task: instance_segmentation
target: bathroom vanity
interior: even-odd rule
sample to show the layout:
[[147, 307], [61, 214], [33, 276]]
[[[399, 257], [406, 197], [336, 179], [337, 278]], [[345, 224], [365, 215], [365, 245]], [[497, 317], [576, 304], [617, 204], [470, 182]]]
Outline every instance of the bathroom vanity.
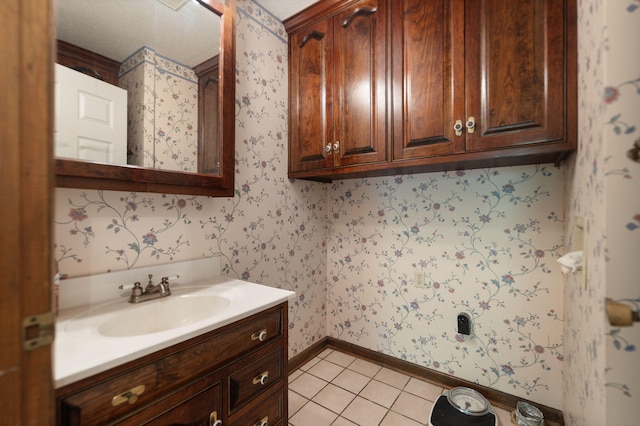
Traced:
[[[223, 277], [217, 277], [173, 286], [171, 296], [138, 304], [129, 304], [125, 298], [61, 309], [56, 326], [55, 372], [57, 423], [63, 425], [123, 424], [128, 425], [180, 424], [197, 425], [278, 425], [287, 423], [287, 321], [288, 299], [295, 293]], [[196, 314], [210, 301], [214, 301], [211, 317], [203, 318]], [[131, 323], [131, 327], [119, 327], [123, 324]]]

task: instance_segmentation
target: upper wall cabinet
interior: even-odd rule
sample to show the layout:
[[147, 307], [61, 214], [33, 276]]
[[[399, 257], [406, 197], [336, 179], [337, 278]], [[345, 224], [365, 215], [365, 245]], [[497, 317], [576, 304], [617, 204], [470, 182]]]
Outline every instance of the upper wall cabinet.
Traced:
[[290, 139], [297, 142], [290, 145], [290, 171], [295, 172], [383, 162], [387, 160], [385, 135], [386, 129], [386, 84], [385, 80], [386, 60], [386, 0], [361, 0], [353, 2], [333, 15], [311, 20], [290, 33]]
[[[386, 95], [386, 117], [374, 123], [386, 123], [385, 142], [387, 156], [382, 155], [373, 163], [316, 163], [300, 168], [300, 149], [309, 143], [302, 137], [310, 120], [295, 120], [305, 113], [305, 104], [299, 100], [316, 96], [317, 91], [297, 83], [302, 79], [299, 71], [307, 62], [295, 54], [298, 49], [294, 44], [303, 21], [316, 21], [318, 16], [330, 15], [341, 7], [358, 8], [353, 1], [324, 0], [284, 23], [292, 36], [290, 43], [291, 68], [290, 177], [325, 180], [404, 173], [551, 162], [559, 161], [576, 147], [576, 0], [536, 0], [517, 2], [506, 0], [388, 0], [386, 9], [378, 8], [388, 16], [377, 18], [387, 22], [385, 42], [378, 45], [378, 54], [387, 58], [384, 71], [375, 69], [386, 89], [370, 93], [372, 101], [380, 101], [378, 94]], [[362, 133], [350, 136], [363, 141], [373, 128], [358, 127]], [[339, 113], [347, 120], [351, 119], [347, 110], [356, 106], [348, 103]], [[337, 127], [328, 121], [317, 131], [331, 132]]]

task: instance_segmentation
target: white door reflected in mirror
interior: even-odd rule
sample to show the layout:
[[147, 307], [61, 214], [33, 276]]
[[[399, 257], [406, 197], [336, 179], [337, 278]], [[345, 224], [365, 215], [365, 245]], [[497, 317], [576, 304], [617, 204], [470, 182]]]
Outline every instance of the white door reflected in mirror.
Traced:
[[55, 156], [120, 165], [127, 165], [127, 91], [55, 63]]

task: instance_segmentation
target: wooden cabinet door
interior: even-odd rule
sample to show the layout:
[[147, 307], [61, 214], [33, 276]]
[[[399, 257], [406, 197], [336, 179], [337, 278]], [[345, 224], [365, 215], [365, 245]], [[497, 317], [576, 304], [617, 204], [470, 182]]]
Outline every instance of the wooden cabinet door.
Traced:
[[474, 133], [466, 132], [466, 151], [478, 151], [563, 140], [565, 136], [564, 124], [566, 107], [565, 88], [565, 1], [555, 0], [475, 0], [466, 2], [465, 34], [466, 118], [474, 117], [476, 124]]
[[456, 136], [453, 127], [456, 120], [464, 120], [464, 0], [404, 0], [391, 2], [393, 105], [393, 160], [403, 160], [458, 153], [464, 150], [464, 135]]
[[387, 61], [386, 34], [386, 0], [362, 0], [336, 15], [333, 21], [334, 29], [335, 63], [334, 70], [336, 78], [334, 82], [334, 114], [336, 145], [335, 154], [338, 158], [337, 163], [341, 166], [353, 165], [385, 161], [387, 157], [386, 152], [386, 68]]
[[332, 108], [333, 42], [331, 19], [325, 20], [312, 24], [292, 35], [290, 39], [289, 70], [290, 92], [289, 96], [290, 102], [290, 137], [289, 171], [297, 171], [312, 170], [326, 168], [333, 165], [333, 152], [325, 150], [327, 146], [331, 147], [334, 141]]

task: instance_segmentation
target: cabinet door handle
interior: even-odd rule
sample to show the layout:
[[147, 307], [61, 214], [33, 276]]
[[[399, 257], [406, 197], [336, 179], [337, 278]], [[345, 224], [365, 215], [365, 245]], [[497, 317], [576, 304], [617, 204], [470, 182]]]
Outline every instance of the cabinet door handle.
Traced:
[[269, 374], [268, 370], [267, 370], [252, 379], [254, 380], [252, 381], [254, 385], [259, 384], [264, 385], [266, 384], [268, 380]]
[[262, 329], [262, 330], [255, 332], [251, 335], [251, 340], [257, 340], [261, 342], [265, 341], [267, 337], [267, 331], [266, 329]]
[[323, 39], [325, 35], [325, 34], [315, 30], [310, 33], [305, 35], [303, 39], [298, 45], [301, 48], [309, 41], [313, 39], [318, 40], [318, 41]]
[[457, 137], [462, 135], [463, 125], [461, 120], [457, 120], [454, 125], [453, 128]]
[[268, 416], [266, 416], [254, 424], [254, 426], [268, 426]]
[[212, 411], [210, 415], [210, 426], [222, 426], [222, 421], [217, 418], [217, 413], [216, 411]]
[[335, 143], [333, 145], [333, 151], [335, 152], [339, 151], [340, 145], [340, 141], [335, 141]]
[[474, 133], [475, 129], [475, 125], [476, 125], [475, 121], [475, 117], [471, 116], [472, 117], [469, 117], [466, 123], [466, 127], [469, 134]]
[[325, 150], [328, 154], [329, 153], [332, 151], [332, 146], [330, 143], [325, 146]]
[[360, 15], [370, 15], [374, 14], [377, 10], [377, 7], [372, 8], [362, 7], [358, 7], [343, 21], [342, 26], [342, 27], [347, 28], [353, 20], [356, 17]]
[[139, 397], [145, 390], [145, 385], [139, 385], [127, 391], [113, 397], [111, 402], [112, 406], [117, 406], [127, 401], [129, 404], [133, 404], [137, 401]]

